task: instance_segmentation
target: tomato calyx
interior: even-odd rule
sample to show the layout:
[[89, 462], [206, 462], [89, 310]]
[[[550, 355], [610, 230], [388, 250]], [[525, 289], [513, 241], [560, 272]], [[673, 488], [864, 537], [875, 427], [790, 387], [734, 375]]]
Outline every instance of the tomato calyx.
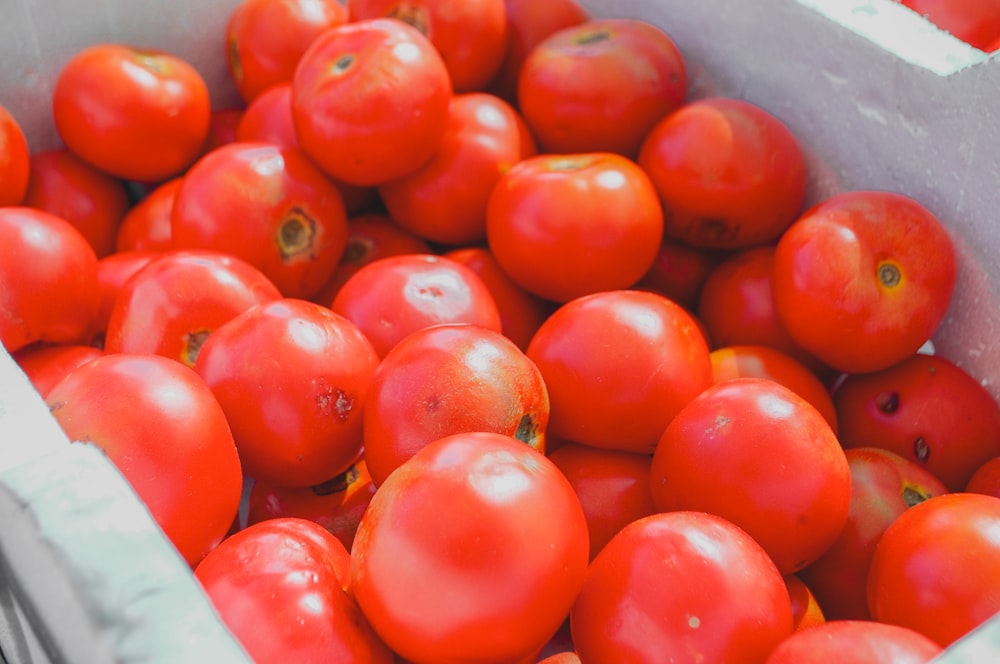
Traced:
[[212, 331], [205, 329], [195, 331], [185, 334], [180, 360], [188, 367], [193, 367], [200, 351], [203, 345]]
[[316, 231], [316, 221], [301, 208], [296, 206], [290, 209], [279, 226], [276, 235], [276, 242], [282, 261], [286, 262], [308, 252], [312, 248]]
[[386, 14], [387, 17], [402, 21], [421, 32], [425, 37], [429, 35], [429, 21], [427, 8], [419, 5], [404, 2], [397, 5]]

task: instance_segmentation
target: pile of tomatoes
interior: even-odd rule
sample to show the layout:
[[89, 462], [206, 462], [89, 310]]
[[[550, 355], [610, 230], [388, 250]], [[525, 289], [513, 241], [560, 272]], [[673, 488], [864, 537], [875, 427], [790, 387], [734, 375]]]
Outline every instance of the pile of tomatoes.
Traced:
[[64, 147], [31, 153], [14, 117], [0, 113], [0, 335], [71, 441], [99, 445], [122, 471], [200, 583], [222, 619], [256, 661], [407, 662], [799, 662], [804, 652], [853, 661], [926, 662], [1000, 609], [1000, 407], [986, 388], [927, 344], [948, 311], [959, 270], [950, 234], [919, 201], [891, 191], [847, 191], [807, 204], [809, 170], [799, 138], [766, 109], [738, 98], [688, 98], [688, 65], [667, 30], [638, 20], [593, 17], [573, 1], [481, 0], [242, 0], [219, 39], [242, 105], [214, 110], [200, 74], [176, 55], [123, 44], [96, 44], [64, 63], [52, 94], [53, 120]]

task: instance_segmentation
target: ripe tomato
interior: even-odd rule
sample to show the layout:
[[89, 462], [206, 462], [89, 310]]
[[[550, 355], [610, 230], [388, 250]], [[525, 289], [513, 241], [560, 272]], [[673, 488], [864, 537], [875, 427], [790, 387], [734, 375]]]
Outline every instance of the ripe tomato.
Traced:
[[905, 511], [886, 529], [875, 550], [868, 576], [868, 603], [873, 618], [877, 621], [901, 625], [920, 632], [945, 648], [1000, 611], [1000, 540], [996, 537], [1000, 524], [1000, 498], [971, 493], [952, 493], [931, 498]]
[[671, 661], [759, 662], [792, 631], [792, 610], [782, 577], [760, 545], [733, 524], [712, 514], [679, 511], [653, 515], [631, 523], [612, 539], [592, 563], [570, 615], [574, 644], [582, 662], [597, 664], [624, 662], [647, 663]]
[[212, 390], [229, 419], [246, 474], [285, 487], [309, 487], [325, 481], [348, 469], [360, 454], [362, 445], [362, 414], [378, 358], [369, 342], [354, 324], [325, 307], [307, 301], [283, 298], [254, 306], [219, 327], [206, 340], [193, 367]]
[[650, 490], [650, 473], [651, 459], [649, 455], [605, 449], [566, 442], [548, 456], [566, 477], [580, 501], [587, 519], [591, 561], [599, 553], [611, 538], [629, 523], [657, 512]]
[[236, 138], [236, 128], [244, 113], [244, 108], [220, 108], [212, 111], [208, 135], [202, 150], [203, 155], [218, 147], [234, 142]]
[[694, 247], [665, 236], [652, 266], [634, 287], [659, 293], [673, 300], [690, 311], [694, 311], [697, 307], [701, 291], [709, 276], [715, 268], [724, 258], [726, 254]]
[[223, 251], [246, 261], [261, 270], [286, 297], [307, 298], [317, 293], [333, 273], [346, 246], [348, 235], [346, 211], [340, 191], [300, 150], [281, 148], [272, 144], [239, 142], [219, 148], [198, 161], [185, 175], [174, 202], [171, 223], [172, 242], [176, 249], [205, 249]]
[[441, 56], [456, 92], [481, 91], [493, 78], [501, 66], [508, 37], [508, 28], [504, 0], [348, 0], [347, 4], [353, 21], [384, 17], [395, 18], [414, 27], [427, 37]]
[[518, 440], [497, 433], [475, 432], [446, 436], [427, 445], [397, 469], [381, 484], [361, 521], [351, 556], [351, 591], [369, 622], [388, 645], [407, 660], [418, 664], [443, 661], [516, 662], [534, 656], [559, 629], [581, 587], [589, 556], [585, 516], [569, 483], [546, 457]]
[[29, 179], [30, 160], [28, 144], [20, 125], [4, 105], [0, 105], [0, 206], [17, 206], [22, 204]]
[[965, 486], [964, 491], [972, 493], [981, 493], [987, 495], [991, 495], [1000, 498], [1000, 457], [994, 457], [981, 465], [973, 474]]
[[0, 208], [0, 248], [3, 258], [0, 262], [0, 342], [10, 354], [36, 341], [54, 343], [84, 343], [98, 311], [97, 258], [93, 249], [79, 230], [62, 218], [47, 212], [31, 208], [14, 206]]
[[282, 295], [263, 273], [247, 263], [228, 254], [201, 250], [178, 250], [164, 253], [144, 267], [127, 281], [116, 298], [108, 320], [104, 346], [107, 352], [156, 353], [192, 367], [204, 341], [217, 327], [256, 304], [277, 299]]
[[521, 350], [525, 350], [532, 337], [554, 308], [551, 303], [528, 292], [515, 283], [501, 268], [492, 253], [487, 247], [472, 246], [447, 251], [443, 256], [463, 264], [470, 268], [481, 278], [493, 297], [500, 315], [502, 333], [513, 341]]
[[662, 29], [653, 24], [633, 19], [606, 18], [590, 20], [555, 32], [536, 45], [524, 59], [518, 82], [518, 103], [527, 123], [544, 151], [558, 153], [611, 152], [635, 159], [646, 134], [660, 119], [683, 103], [687, 90], [686, 64], [677, 45]]
[[909, 508], [931, 497], [947, 493], [947, 489], [938, 479], [916, 464], [889, 451], [877, 448], [852, 448], [845, 451], [851, 475], [851, 497], [847, 523], [834, 543], [816, 560], [798, 573], [816, 596], [828, 618], [865, 620], [871, 617], [868, 609], [866, 580], [872, 556], [879, 539], [892, 522]]
[[199, 564], [194, 573], [223, 621], [255, 662], [364, 662], [372, 664], [392, 664], [394, 657], [387, 647], [374, 633], [355, 603], [344, 590], [345, 574], [349, 573], [349, 555], [340, 542], [317, 524], [297, 518], [279, 518], [252, 525], [228, 538]]
[[449, 120], [440, 143], [430, 160], [414, 172], [379, 187], [379, 194], [390, 216], [403, 227], [426, 240], [452, 246], [472, 244], [486, 239], [486, 204], [496, 183], [513, 165], [536, 152], [534, 143], [517, 111], [500, 98], [484, 93], [467, 93], [454, 96], [449, 107]]
[[518, 285], [543, 298], [560, 302], [596, 292], [627, 288], [636, 283], [653, 265], [662, 237], [662, 211], [649, 178], [634, 162], [612, 153], [589, 153], [576, 155], [540, 155], [523, 160], [510, 169], [497, 183], [488, 201], [486, 228], [489, 247], [502, 268]]
[[783, 577], [791, 601], [793, 620], [793, 630], [798, 631], [823, 624], [826, 620], [821, 607], [812, 591], [797, 574], [790, 574]]
[[508, 42], [500, 69], [487, 89], [517, 107], [517, 86], [523, 63], [527, 56], [545, 38], [562, 29], [581, 24], [590, 18], [588, 11], [575, 0], [549, 0], [543, 4], [532, 0], [504, 0], [508, 30]]
[[283, 148], [300, 148], [292, 117], [291, 104], [291, 82], [285, 82], [273, 85], [260, 93], [249, 103], [236, 129], [237, 140], [247, 142], [264, 142], [273, 144]]
[[182, 181], [181, 176], [162, 183], [127, 211], [117, 230], [115, 245], [115, 251], [169, 250], [173, 248], [171, 232], [171, 220], [174, 200]]
[[136, 49], [122, 44], [102, 43], [83, 48], [62, 65], [55, 83], [52, 101], [55, 126], [66, 147], [85, 161], [106, 172], [122, 178], [143, 181], [159, 181], [180, 174], [200, 155], [207, 138], [211, 119], [209, 90], [199, 72], [183, 59], [162, 51]]
[[766, 664], [801, 664], [805, 662], [837, 662], [841, 664], [875, 664], [880, 663], [905, 664], [927, 664], [942, 652], [942, 648], [926, 637], [908, 628], [865, 620], [837, 620], [810, 629], [799, 631], [782, 641], [766, 660]]
[[124, 251], [110, 254], [100, 259], [97, 266], [98, 287], [100, 302], [98, 312], [90, 329], [89, 340], [94, 345], [103, 347], [108, 324], [116, 299], [129, 279], [150, 262], [163, 254], [158, 251]]
[[431, 158], [446, 129], [452, 87], [445, 64], [431, 42], [414, 28], [400, 21], [389, 19], [357, 20], [325, 31], [314, 40], [302, 57], [292, 80], [292, 112], [298, 138], [303, 149], [329, 175], [346, 183], [363, 186], [374, 186], [411, 173]]
[[373, 496], [376, 488], [367, 469], [365, 458], [359, 458], [350, 468], [329, 480], [315, 486], [304, 488], [290, 488], [282, 487], [259, 480], [255, 481], [250, 493], [247, 518], [249, 525], [270, 519], [288, 517], [302, 518], [318, 523], [340, 540], [347, 550], [351, 550], [360, 520]]
[[916, 354], [889, 368], [875, 373], [848, 376], [833, 394], [840, 422], [841, 442], [846, 447], [878, 447], [892, 451], [924, 468], [938, 478], [952, 491], [962, 490], [976, 469], [991, 458], [1000, 455], [1000, 406], [982, 384], [952, 362], [940, 356]]
[[103, 350], [89, 345], [44, 345], [35, 344], [21, 349], [12, 356], [39, 394], [44, 398], [52, 388], [74, 369], [103, 355]]
[[697, 246], [720, 249], [738, 249], [763, 244], [777, 239], [801, 211], [805, 198], [808, 174], [804, 156], [794, 135], [782, 121], [759, 106], [739, 99], [716, 97], [690, 102], [659, 121], [644, 138], [638, 160], [656, 186], [665, 210], [665, 234]]
[[783, 575], [797, 572], [818, 558], [837, 538], [848, 519], [851, 483], [848, 463], [835, 435], [820, 413], [794, 392], [770, 380], [755, 378], [738, 378], [710, 387], [686, 405], [668, 425], [655, 450], [651, 471], [651, 487], [655, 504], [660, 511], [701, 510], [727, 518], [752, 536], [767, 551]]
[[874, 372], [892, 365], [915, 353], [935, 331], [949, 306], [957, 275], [955, 252], [950, 237], [941, 222], [917, 201], [896, 193], [876, 191], [855, 191], [834, 195], [811, 208], [783, 234], [775, 250], [772, 283], [775, 310], [787, 331], [796, 342], [831, 367], [849, 373]]
[[369, 398], [364, 411], [364, 455], [375, 485], [382, 485], [391, 472], [429, 443], [446, 435], [475, 431], [488, 431], [513, 437], [544, 454], [550, 403], [543, 379], [537, 367], [508, 339], [496, 331], [473, 325], [435, 325], [415, 332], [399, 342], [382, 360], [372, 380]]
[[1000, 3], [996, 0], [898, 0], [905, 6], [924, 16], [931, 22], [957, 38], [977, 48], [990, 52], [994, 48], [996, 40], [1000, 37]]
[[46, 400], [53, 415], [71, 441], [93, 443], [102, 449], [123, 474], [161, 528], [188, 563], [194, 566], [223, 539], [237, 513], [242, 487], [241, 465], [227, 419], [207, 386], [191, 369], [164, 357], [142, 354], [106, 354], [73, 370], [47, 394]]
[[826, 387], [819, 378], [804, 365], [785, 353], [766, 346], [741, 345], [716, 348], [709, 354], [712, 362], [714, 383], [718, 383], [735, 378], [746, 377], [767, 378], [779, 383], [790, 389], [815, 407], [828, 423], [835, 434], [839, 431], [837, 414], [832, 397]]
[[682, 307], [658, 294], [641, 291], [610, 291], [579, 298], [559, 307], [541, 326], [525, 352], [541, 370], [551, 401], [550, 431], [557, 436], [596, 447], [647, 454], [652, 453], [664, 429], [684, 405], [713, 383], [708, 347], [695, 320]]
[[412, 333], [429, 326], [448, 323], [465, 323], [477, 325], [497, 332], [501, 331], [500, 315], [492, 296], [480, 277], [465, 265], [444, 257], [428, 254], [402, 254], [378, 259], [363, 266], [343, 284], [330, 307], [357, 325], [370, 340], [379, 356], [383, 357], [402, 339]]
[[291, 81], [298, 63], [310, 43], [324, 30], [346, 23], [348, 19], [347, 7], [336, 0], [241, 0], [232, 9], [225, 28], [226, 66], [241, 98], [248, 104], [271, 86]]

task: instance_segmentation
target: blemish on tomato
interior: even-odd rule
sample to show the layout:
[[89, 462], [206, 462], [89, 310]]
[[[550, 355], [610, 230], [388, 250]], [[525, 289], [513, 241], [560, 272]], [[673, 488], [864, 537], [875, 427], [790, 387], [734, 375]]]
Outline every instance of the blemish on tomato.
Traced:
[[897, 412], [899, 405], [899, 393], [894, 391], [892, 392], [885, 392], [878, 394], [875, 398], [875, 404], [879, 411], [885, 414], [893, 414]]
[[886, 262], [878, 264], [877, 271], [879, 280], [882, 285], [887, 288], [895, 288], [902, 282], [902, 274], [898, 266], [892, 263]]
[[901, 494], [904, 501], [907, 507], [912, 507], [930, 498], [932, 495], [920, 487], [908, 483], [903, 486]]
[[286, 262], [311, 250], [316, 233], [316, 221], [301, 208], [297, 206], [289, 210], [280, 224], [276, 232], [275, 242], [282, 261]]
[[189, 367], [193, 367], [203, 345], [208, 338], [211, 332], [210, 330], [204, 329], [190, 332], [185, 335], [180, 360]]
[[328, 388], [317, 394], [316, 399], [317, 406], [324, 414], [332, 416], [342, 422], [347, 421], [353, 409], [355, 399], [339, 388]]
[[539, 435], [539, 426], [533, 414], [527, 412], [521, 417], [513, 437], [518, 440], [527, 444], [534, 449], [539, 450], [543, 440]]
[[931, 451], [929, 445], [923, 437], [918, 437], [914, 442], [914, 454], [916, 459], [922, 463], [926, 463], [929, 458]]

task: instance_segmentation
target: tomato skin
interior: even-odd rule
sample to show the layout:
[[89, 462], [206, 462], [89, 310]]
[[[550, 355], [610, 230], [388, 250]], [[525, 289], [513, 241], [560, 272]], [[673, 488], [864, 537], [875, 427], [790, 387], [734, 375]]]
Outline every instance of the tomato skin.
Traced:
[[22, 204], [29, 180], [30, 162], [29, 147], [21, 126], [5, 106], [0, 105], [0, 206], [18, 206]]
[[125, 283], [116, 299], [108, 320], [104, 346], [108, 353], [156, 353], [192, 367], [205, 339], [219, 326], [256, 304], [281, 298], [281, 294], [265, 275], [249, 264], [228, 254], [204, 250], [177, 250], [164, 253], [137, 272]]
[[155, 251], [125, 251], [109, 254], [98, 261], [97, 271], [100, 306], [90, 330], [90, 340], [92, 344], [103, 347], [108, 323], [118, 295], [131, 277], [153, 260], [161, 256], [163, 252]]
[[828, 618], [864, 620], [871, 618], [868, 608], [866, 580], [872, 557], [879, 539], [892, 522], [913, 505], [934, 496], [948, 493], [947, 488], [934, 476], [916, 464], [889, 451], [877, 448], [852, 448], [845, 451], [851, 475], [851, 500], [847, 523], [833, 544], [816, 560], [798, 573], [816, 596]]
[[665, 234], [697, 246], [719, 249], [737, 249], [763, 244], [777, 239], [801, 211], [805, 198], [808, 174], [804, 156], [794, 135], [783, 122], [757, 105], [738, 99], [717, 97], [693, 101], [674, 111], [655, 125], [643, 141], [638, 160], [655, 185], [665, 209]]
[[649, 487], [651, 459], [648, 455], [604, 449], [566, 442], [548, 456], [572, 485], [586, 516], [590, 541], [591, 561], [599, 553], [611, 538], [629, 523], [657, 512]]
[[432, 326], [416, 331], [400, 341], [381, 361], [372, 380], [369, 399], [363, 412], [365, 457], [373, 482], [380, 487], [392, 472], [424, 446], [443, 436], [471, 431], [485, 431], [511, 436], [544, 454], [549, 412], [548, 394], [540, 371], [513, 343], [497, 331], [466, 324]]
[[199, 72], [183, 59], [163, 51], [135, 49], [121, 44], [101, 43], [81, 49], [62, 66], [55, 83], [52, 100], [55, 126], [66, 147], [80, 158], [101, 170], [121, 178], [154, 182], [178, 175], [200, 155], [208, 135], [211, 119], [210, 93]]
[[793, 631], [790, 601], [781, 576], [763, 549], [743, 531], [720, 517], [698, 512], [679, 511], [652, 515], [629, 524], [613, 538], [592, 563], [570, 615], [574, 644], [582, 661], [597, 664], [620, 662], [706, 661], [762, 662], [773, 648]]
[[790, 574], [783, 577], [791, 601], [793, 620], [793, 631], [798, 631], [826, 623], [826, 618], [814, 594], [798, 575]]
[[765, 664], [804, 664], [835, 661], [844, 664], [877, 664], [885, 662], [896, 664], [926, 664], [942, 652], [942, 648], [931, 640], [908, 628], [865, 620], [837, 620], [813, 628], [797, 632], [780, 643], [767, 659]]
[[452, 323], [474, 324], [497, 332], [501, 331], [500, 314], [489, 290], [478, 275], [462, 264], [444, 257], [430, 254], [402, 254], [378, 259], [363, 266], [345, 282], [336, 295], [331, 305], [332, 310], [350, 319], [366, 334], [380, 357], [384, 357], [394, 346], [411, 333], [433, 325]]
[[889, 450], [917, 464], [938, 478], [952, 491], [961, 491], [977, 468], [992, 457], [1000, 455], [1000, 406], [989, 392], [975, 379], [954, 363], [940, 356], [916, 354], [889, 368], [878, 372], [848, 376], [833, 394], [840, 423], [841, 441], [845, 448], [862, 447], [877, 447]]
[[278, 518], [250, 526], [228, 538], [196, 568], [195, 575], [225, 624], [239, 640], [255, 662], [310, 661], [364, 662], [375, 664], [391, 664], [394, 660], [387, 646], [375, 635], [357, 606], [343, 589], [344, 577], [349, 571], [349, 555], [340, 542], [317, 524], [297, 518]]
[[772, 284], [775, 310], [788, 333], [797, 343], [831, 367], [847, 373], [874, 372], [888, 367], [915, 353], [933, 334], [949, 306], [957, 275], [955, 251], [947, 230], [933, 214], [913, 199], [892, 192], [856, 191], [834, 195], [807, 210], [782, 236], [775, 249]]
[[182, 178], [178, 177], [166, 181], [157, 186], [126, 212], [116, 232], [115, 251], [164, 251], [173, 249], [171, 226], [172, 211], [176, 194], [182, 182]]
[[374, 186], [411, 173], [429, 160], [444, 134], [453, 90], [444, 62], [431, 43], [420, 32], [406, 24], [392, 19], [353, 20], [326, 31], [315, 39], [301, 58], [292, 81], [292, 110], [297, 136], [304, 151], [328, 174], [340, 181], [359, 186]]
[[656, 292], [666, 296], [692, 312], [696, 310], [701, 292], [709, 276], [717, 265], [726, 257], [725, 253], [696, 248], [668, 237], [663, 237], [658, 255], [649, 270], [636, 284], [634, 288]]
[[290, 81], [273, 85], [262, 92], [249, 103], [236, 129], [237, 140], [247, 142], [267, 142], [283, 148], [300, 148], [291, 111], [291, 98], [292, 90]]
[[449, 109], [449, 120], [442, 139], [430, 160], [414, 172], [379, 186], [379, 194], [390, 216], [404, 228], [429, 241], [452, 246], [472, 244], [486, 239], [486, 208], [493, 187], [505, 172], [524, 158], [535, 154], [536, 148], [519, 114], [502, 99], [486, 93], [467, 93], [453, 96]]
[[303, 518], [318, 523], [338, 539], [349, 552], [352, 548], [358, 525], [376, 489], [363, 457], [357, 460], [346, 471], [323, 483], [308, 488], [286, 488], [256, 480], [251, 490], [248, 509], [248, 525], [271, 519], [287, 517]]
[[98, 312], [97, 259], [93, 249], [79, 230], [62, 218], [47, 212], [26, 207], [0, 207], [0, 246], [6, 259], [0, 262], [0, 341], [10, 354], [37, 341], [53, 343], [84, 343], [88, 332]]
[[872, 616], [877, 621], [901, 625], [920, 632], [945, 648], [1000, 611], [1000, 544], [995, 536], [1000, 523], [1000, 498], [971, 493], [952, 493], [931, 498], [907, 510], [886, 529], [875, 550], [868, 576], [868, 601]]
[[288, 488], [308, 487], [319, 484], [350, 468], [362, 448], [362, 415], [378, 358], [369, 342], [355, 325], [321, 305], [301, 300], [283, 298], [253, 306], [216, 329], [204, 343], [193, 368], [208, 384], [230, 421], [246, 474]]
[[1000, 38], [1000, 3], [995, 0], [899, 0], [903, 5], [924, 16], [931, 22], [961, 40], [988, 53], [996, 49], [996, 40]]
[[46, 400], [53, 415], [71, 441], [90, 442], [104, 450], [135, 490], [161, 528], [188, 563], [194, 566], [223, 539], [236, 515], [242, 488], [241, 466], [226, 417], [209, 389], [193, 370], [165, 357], [143, 354], [107, 354], [73, 370], [47, 394]]
[[687, 91], [687, 67], [679, 48], [663, 30], [653, 24], [633, 19], [606, 18], [589, 20], [553, 33], [537, 44], [524, 59], [518, 81], [518, 102], [524, 118], [543, 151], [555, 153], [611, 152], [635, 159], [646, 135], [659, 119], [682, 104]]
[[525, 159], [514, 166], [497, 182], [488, 201], [486, 223], [488, 246], [505, 272], [524, 289], [545, 299], [563, 303], [577, 297], [597, 292], [628, 288], [635, 284], [653, 264], [662, 238], [662, 211], [651, 183], [643, 171], [632, 161], [612, 153], [587, 153], [572, 155], [539, 155]]
[[348, 235], [346, 210], [339, 189], [299, 150], [281, 148], [272, 144], [239, 142], [219, 148], [201, 159], [185, 175], [175, 198], [171, 220], [172, 243], [176, 249], [207, 249], [227, 252], [261, 269], [286, 297], [307, 298], [315, 294], [332, 275], [346, 246]]
[[103, 350], [89, 345], [39, 345], [35, 344], [21, 349], [12, 356], [38, 393], [44, 398], [52, 388], [74, 369], [103, 355]]
[[658, 294], [641, 291], [610, 291], [575, 299], [556, 310], [541, 326], [525, 351], [542, 373], [551, 403], [549, 429], [555, 436], [595, 447], [648, 454], [652, 453], [664, 429], [681, 408], [713, 382], [707, 344], [694, 318], [678, 305]]
[[568, 482], [546, 457], [515, 439], [497, 433], [475, 432], [446, 436], [429, 444], [404, 463], [380, 486], [361, 521], [351, 557], [351, 592], [374, 629], [396, 653], [414, 663], [451, 661], [512, 662], [532, 658], [560, 628], [582, 584], [589, 556], [585, 516]]
[[418, 30], [432, 43], [444, 62], [450, 79], [456, 91], [469, 92], [482, 90], [501, 67], [508, 35], [508, 28], [504, 0], [348, 0], [347, 4], [352, 20], [376, 19], [382, 17], [391, 17], [404, 22]]
[[991, 495], [1000, 498], [1000, 457], [994, 457], [981, 465], [971, 476], [964, 489], [965, 492], [974, 493], [981, 493], [987, 495]]
[[299, 61], [309, 44], [324, 30], [346, 23], [348, 19], [347, 7], [336, 0], [242, 0], [232, 9], [225, 28], [226, 66], [241, 98], [249, 104], [271, 86], [291, 80]]
[[651, 486], [654, 502], [659, 510], [701, 510], [727, 518], [755, 538], [769, 554], [783, 575], [797, 572], [819, 557], [836, 539], [847, 521], [850, 502], [850, 471], [845, 455], [830, 427], [816, 409], [789, 389], [765, 378], [739, 378], [711, 386], [687, 404], [667, 426], [655, 450], [651, 471]]

